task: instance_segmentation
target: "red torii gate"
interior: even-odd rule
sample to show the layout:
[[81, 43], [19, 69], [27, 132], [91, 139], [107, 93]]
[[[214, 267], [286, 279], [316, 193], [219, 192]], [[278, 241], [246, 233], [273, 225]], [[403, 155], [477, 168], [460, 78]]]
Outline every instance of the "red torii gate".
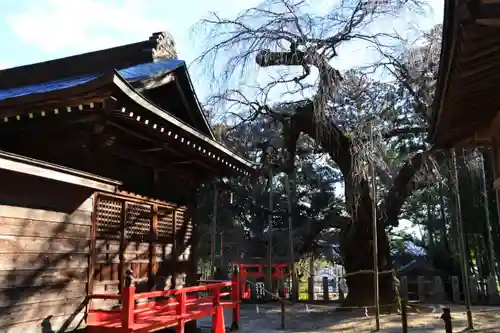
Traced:
[[[248, 277], [265, 278], [264, 268], [270, 266], [266, 264], [233, 264], [233, 270], [238, 271], [239, 273], [240, 284], [240, 288], [243, 292], [241, 297], [245, 299], [250, 299], [250, 290], [247, 286], [246, 282]], [[272, 270], [271, 277], [274, 279], [279, 279], [284, 278], [290, 275], [289, 267], [289, 263], [283, 263], [279, 264], [272, 264]], [[285, 294], [288, 292], [284, 289]]]

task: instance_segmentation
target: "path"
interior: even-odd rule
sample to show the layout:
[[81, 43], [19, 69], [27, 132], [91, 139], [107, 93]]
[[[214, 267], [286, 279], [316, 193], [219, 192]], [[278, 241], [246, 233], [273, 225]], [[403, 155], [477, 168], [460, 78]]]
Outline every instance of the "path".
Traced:
[[[275, 304], [259, 305], [259, 314], [257, 314], [255, 305], [246, 305], [242, 306], [241, 319], [242, 333], [272, 333], [283, 332], [298, 333], [369, 332], [373, 330], [375, 326], [374, 316], [366, 317], [363, 309], [353, 313], [334, 313], [335, 305], [328, 306], [320, 305], [310, 305], [308, 313], [304, 304], [297, 304], [287, 308], [287, 327], [285, 331], [280, 330], [280, 316], [279, 305]], [[408, 315], [409, 332], [443, 333], [444, 325], [440, 318], [441, 312], [434, 313], [412, 313]], [[473, 307], [473, 315], [476, 332], [500, 332], [500, 307]], [[381, 333], [401, 332], [401, 315], [381, 315]], [[462, 307], [452, 306], [453, 332], [460, 332], [466, 329], [466, 317]], [[231, 323], [231, 311], [227, 310], [225, 314], [226, 326], [229, 327]], [[199, 321], [199, 327], [210, 327], [210, 318]]]

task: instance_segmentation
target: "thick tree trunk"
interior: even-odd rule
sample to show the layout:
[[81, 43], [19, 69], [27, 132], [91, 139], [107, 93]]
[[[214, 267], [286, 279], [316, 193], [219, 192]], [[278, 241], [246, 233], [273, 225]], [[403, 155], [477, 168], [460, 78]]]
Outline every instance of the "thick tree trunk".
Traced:
[[[351, 142], [335, 124], [327, 122], [322, 125], [322, 135], [318, 135], [318, 124], [314, 120], [311, 107], [305, 108], [297, 112], [291, 123], [288, 139], [288, 150], [293, 153], [299, 133], [305, 133], [315, 139], [332, 158], [337, 164], [345, 178], [347, 205], [353, 218], [344, 230], [340, 245], [347, 276], [348, 294], [343, 304], [344, 308], [355, 306], [372, 306], [374, 302], [374, 289], [373, 272], [358, 272], [362, 271], [373, 271], [372, 219], [371, 215], [372, 199], [370, 195], [370, 188], [366, 179], [359, 179], [359, 175], [354, 175], [351, 171], [354, 163], [351, 154]], [[390, 257], [389, 239], [385, 230], [388, 221], [397, 221], [402, 199], [406, 198], [407, 190], [406, 186], [411, 179], [413, 170], [405, 164], [404, 172], [399, 174], [391, 191], [401, 194], [389, 196], [384, 207], [384, 213], [380, 215], [378, 223], [379, 271], [383, 273], [379, 275], [379, 284], [381, 312], [392, 312], [398, 308], [398, 295], [397, 280], [392, 272], [392, 263]]]
[[[352, 230], [347, 231], [341, 245], [344, 264], [347, 276], [348, 294], [343, 304], [344, 307], [374, 306], [374, 286], [372, 232], [372, 221], [369, 219], [358, 219], [351, 226]], [[379, 276], [380, 308], [380, 312], [392, 312], [398, 308], [398, 293], [397, 280], [392, 271], [392, 262], [390, 258], [390, 253], [389, 240], [386, 232], [383, 227], [378, 232], [379, 258], [378, 262]]]

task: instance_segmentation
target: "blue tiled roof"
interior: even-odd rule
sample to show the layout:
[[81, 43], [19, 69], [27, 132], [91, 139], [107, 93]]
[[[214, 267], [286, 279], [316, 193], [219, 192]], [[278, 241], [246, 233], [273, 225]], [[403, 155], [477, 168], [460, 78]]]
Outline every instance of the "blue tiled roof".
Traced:
[[[86, 75], [59, 80], [41, 83], [33, 85], [18, 87], [7, 89], [0, 89], [0, 100], [24, 96], [33, 94], [51, 92], [84, 84], [99, 77], [105, 73], [97, 73], [99, 74]], [[185, 61], [179, 60], [166, 59], [155, 62], [151, 62], [137, 65], [126, 68], [118, 71], [120, 75], [129, 82], [133, 82], [146, 79], [154, 76], [168, 73], [184, 65]]]
[[0, 89], [0, 100], [34, 94], [48, 92], [73, 87], [78, 85], [83, 84], [94, 79], [98, 77], [98, 75], [87, 75], [85, 76], [75, 77], [67, 79], [48, 82], [27, 86], [18, 87], [7, 89]]
[[120, 70], [119, 69], [119, 74], [125, 79], [130, 82], [138, 81], [141, 80], [158, 75], [165, 74], [169, 72], [173, 71], [179, 67], [183, 66], [185, 62], [181, 60], [166, 59], [164, 60], [137, 65]]

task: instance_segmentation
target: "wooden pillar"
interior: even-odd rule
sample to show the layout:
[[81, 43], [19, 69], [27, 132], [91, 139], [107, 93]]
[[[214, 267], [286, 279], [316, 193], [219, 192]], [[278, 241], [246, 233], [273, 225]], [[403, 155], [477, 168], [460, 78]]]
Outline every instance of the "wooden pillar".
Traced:
[[308, 300], [310, 301], [314, 301], [314, 276], [309, 276], [308, 279]]
[[458, 304], [461, 302], [460, 291], [460, 285], [458, 276], [452, 276], [451, 278], [453, 297], [453, 302], [457, 304]]
[[178, 250], [178, 245], [179, 241], [178, 238], [179, 236], [177, 230], [178, 226], [177, 215], [177, 209], [174, 209], [172, 213], [172, 226], [173, 232], [172, 230], [173, 235], [172, 239], [171, 260], [170, 270], [171, 276], [171, 289], [175, 289], [177, 286], [177, 279], [178, 259], [179, 255]]
[[478, 291], [478, 287], [477, 278], [473, 276], [472, 275], [469, 279], [470, 283], [469, 284], [471, 298], [471, 302], [477, 304], [477, 303], [479, 299]]
[[[191, 223], [192, 227], [192, 232], [190, 240], [188, 246], [190, 246], [190, 259], [189, 266], [186, 273], [186, 284], [192, 286], [198, 284], [198, 231], [197, 226], [198, 228], [196, 209], [197, 205], [196, 204], [197, 195], [195, 195], [194, 202], [187, 207], [188, 208], [183, 223]], [[197, 325], [197, 321], [191, 321], [185, 324], [185, 329], [187, 333], [193, 333], [198, 332]], [[181, 254], [176, 251], [176, 255], [178, 256]]]
[[157, 271], [157, 267], [156, 256], [157, 258], [156, 249], [156, 242], [158, 238], [158, 205], [154, 204], [152, 207], [151, 230], [151, 237], [149, 241], [149, 254], [148, 277], [148, 283], [151, 289], [156, 285], [155, 276]]
[[323, 277], [322, 281], [323, 289], [323, 300], [325, 301], [329, 301], [329, 284], [328, 277]]
[[190, 248], [190, 266], [188, 274], [189, 274], [188, 281], [190, 285], [196, 285], [198, 282], [198, 257], [199, 259], [198, 250], [198, 227], [196, 209], [196, 203], [192, 203], [188, 208], [188, 214], [189, 220], [192, 226], [192, 233], [189, 244]]
[[[99, 197], [98, 193], [93, 193], [93, 208], [91, 216], [91, 229], [90, 252], [89, 269], [88, 276], [87, 291], [87, 295], [94, 293], [95, 278], [96, 264], [97, 255], [96, 246], [97, 224], [97, 213]], [[87, 307], [87, 309], [91, 308], [92, 304], [92, 300], [89, 300]]]
[[315, 278], [314, 263], [315, 259], [313, 254], [309, 258], [309, 268], [308, 287], [308, 300], [310, 301], [314, 301], [315, 291]]
[[126, 241], [125, 236], [126, 232], [127, 216], [128, 205], [126, 200], [122, 200], [121, 212], [120, 221], [120, 234], [119, 257], [119, 287], [120, 293], [124, 286], [125, 271], [127, 270], [125, 259]]

